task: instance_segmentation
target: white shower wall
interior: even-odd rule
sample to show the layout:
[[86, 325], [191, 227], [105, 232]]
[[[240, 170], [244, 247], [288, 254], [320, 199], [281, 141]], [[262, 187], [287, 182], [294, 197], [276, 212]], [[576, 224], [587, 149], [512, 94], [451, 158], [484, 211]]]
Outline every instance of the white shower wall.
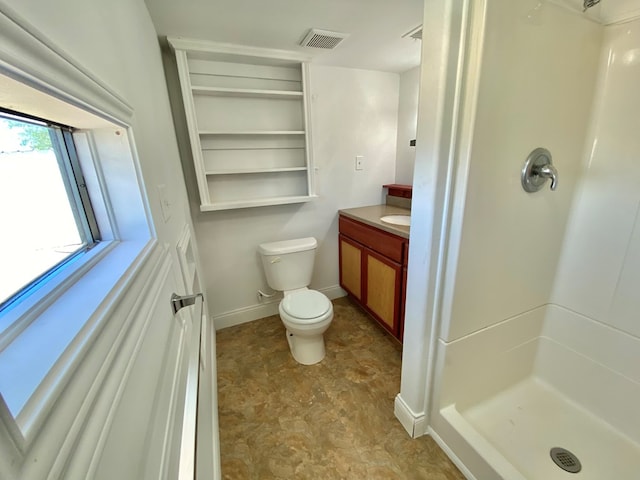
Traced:
[[[469, 478], [562, 478], [548, 462], [548, 443], [562, 441], [606, 469], [617, 455], [620, 471], [638, 471], [640, 446], [640, 313], [640, 94], [640, 20], [604, 27], [574, 13], [547, 2], [540, 18], [530, 24], [522, 19], [527, 2], [488, 0], [477, 107], [468, 163], [460, 164], [455, 187], [466, 193], [464, 199], [455, 196], [442, 325], [438, 343], [431, 423], [432, 433], [468, 470]], [[520, 187], [519, 171], [528, 151], [540, 145], [551, 150], [560, 178], [558, 190], [526, 194]], [[548, 389], [555, 400], [551, 405], [563, 407], [584, 430], [572, 436], [555, 421], [554, 412], [541, 408], [537, 414], [518, 403], [518, 388], [532, 399]], [[604, 478], [591, 462], [584, 478]], [[602, 453], [589, 457], [594, 448]]]
[[[443, 316], [447, 318], [439, 338], [449, 342], [548, 303], [553, 284], [576, 180], [583, 158], [584, 143], [588, 129], [600, 50], [602, 27], [581, 16], [550, 3], [546, 4], [539, 21], [531, 22], [526, 19], [532, 2], [505, 0], [487, 1], [486, 24], [475, 27], [485, 31], [475, 123], [468, 159], [459, 165], [454, 202], [454, 215]], [[548, 184], [538, 193], [525, 193], [520, 182], [520, 172], [529, 153], [538, 146], [549, 149], [559, 173], [559, 189], [551, 193]], [[472, 2], [475, 9], [484, 2]], [[475, 18], [482, 18], [482, 14], [476, 11]]]
[[592, 412], [640, 443], [640, 417], [637, 413], [637, 406], [640, 402], [640, 137], [640, 96], [637, 91], [640, 80], [640, 18], [632, 22], [606, 27], [605, 31], [596, 100], [586, 162], [575, 196], [551, 300], [550, 315], [544, 332], [584, 358], [569, 364], [562, 355], [539, 355], [550, 369], [559, 364], [573, 374], [568, 382], [556, 375], [553, 383]]
[[593, 127], [589, 145], [591, 153], [575, 197], [552, 297], [552, 303], [558, 304], [592, 319], [639, 338], [640, 332], [640, 97], [637, 90], [640, 83], [640, 19], [632, 22], [606, 28]]

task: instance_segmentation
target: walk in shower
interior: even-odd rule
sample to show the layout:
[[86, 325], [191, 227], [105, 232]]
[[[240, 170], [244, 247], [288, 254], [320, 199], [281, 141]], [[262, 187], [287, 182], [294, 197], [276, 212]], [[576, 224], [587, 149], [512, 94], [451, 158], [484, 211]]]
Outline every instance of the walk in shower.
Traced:
[[[440, 325], [437, 335], [430, 421], [431, 433], [458, 461], [469, 476], [479, 479], [640, 479], [640, 151], [640, 1], [602, 0], [583, 13], [583, 1], [488, 0], [470, 2], [468, 43], [465, 54], [460, 116], [463, 126], [457, 145]], [[527, 156], [538, 147], [550, 151], [557, 174], [557, 190], [551, 191], [549, 182], [538, 192], [523, 191], [520, 174]]]

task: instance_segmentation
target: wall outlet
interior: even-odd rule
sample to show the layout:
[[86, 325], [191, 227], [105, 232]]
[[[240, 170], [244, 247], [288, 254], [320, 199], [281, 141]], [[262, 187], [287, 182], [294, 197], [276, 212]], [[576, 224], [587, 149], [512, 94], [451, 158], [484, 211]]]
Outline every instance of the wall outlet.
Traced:
[[355, 170], [363, 170], [364, 168], [364, 157], [362, 156], [356, 156], [355, 159]]

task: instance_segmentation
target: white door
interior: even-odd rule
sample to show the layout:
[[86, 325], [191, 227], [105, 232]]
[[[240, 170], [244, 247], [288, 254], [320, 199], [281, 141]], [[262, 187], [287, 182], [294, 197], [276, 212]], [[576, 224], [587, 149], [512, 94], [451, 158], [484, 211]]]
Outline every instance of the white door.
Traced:
[[[96, 479], [143, 479], [192, 480], [196, 478], [220, 478], [217, 446], [217, 407], [215, 388], [212, 329], [208, 328], [202, 296], [196, 296], [194, 303], [173, 313], [170, 300], [172, 294], [191, 295], [199, 293], [200, 286], [191, 246], [189, 229], [185, 228], [178, 250], [179, 266], [170, 261], [168, 270], [158, 277], [157, 294], [146, 330], [139, 338], [139, 344], [123, 387], [121, 396], [92, 477]], [[198, 405], [203, 413], [201, 420], [198, 415]], [[197, 434], [201, 439], [196, 450]], [[196, 462], [196, 451], [200, 454]]]

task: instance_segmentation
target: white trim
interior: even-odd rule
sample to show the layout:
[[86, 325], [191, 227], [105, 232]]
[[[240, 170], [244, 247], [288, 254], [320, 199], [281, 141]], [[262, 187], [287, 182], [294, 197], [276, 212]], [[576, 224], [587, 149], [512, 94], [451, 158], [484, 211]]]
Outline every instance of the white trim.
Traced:
[[[198, 319], [198, 323], [190, 321], [192, 331], [186, 341], [181, 341], [181, 348], [185, 348], [185, 343], [189, 342], [186, 347], [191, 347], [187, 353], [186, 368], [179, 361], [176, 367], [177, 374], [183, 368], [187, 369], [185, 391], [178, 391], [177, 395], [182, 393], [184, 400], [182, 411], [182, 433], [179, 445], [179, 455], [178, 480], [196, 480], [197, 430], [197, 412], [201, 366], [201, 344], [202, 322], [207, 320], [203, 315], [204, 303], [203, 296], [200, 300], [200, 311], [198, 315], [192, 315], [191, 321], [194, 317]], [[165, 453], [166, 457], [170, 456], [170, 446]], [[182, 336], [188, 330], [186, 326], [181, 332]], [[176, 378], [174, 386], [180, 385]], [[171, 475], [170, 471], [167, 476]]]
[[20, 81], [63, 101], [123, 126], [129, 123], [133, 115], [133, 108], [119, 95], [103, 82], [94, 74], [82, 66], [62, 49], [32, 26], [29, 22], [18, 14], [2, 0], [0, 0], [0, 72]]
[[[122, 322], [105, 358], [97, 372], [79, 411], [60, 449], [47, 480], [59, 478], [93, 478], [93, 471], [99, 463], [111, 425], [131, 369], [134, 363], [145, 333], [153, 316], [153, 309], [143, 307], [157, 303], [160, 290], [157, 285], [165, 281], [171, 269], [171, 258], [163, 247], [157, 245], [153, 253], [155, 258], [149, 266], [150, 270], [140, 292], [136, 296], [135, 302]], [[74, 450], [79, 450], [78, 439], [91, 451], [92, 455], [75, 455], [69, 464], [69, 460]], [[134, 345], [130, 348], [127, 344], [133, 341]], [[150, 299], [150, 291], [154, 298]]]
[[109, 254], [119, 243], [114, 241], [106, 241], [98, 244], [91, 250], [74, 259], [60, 271], [41, 285], [39, 289], [31, 293], [12, 308], [3, 313], [0, 334], [0, 353], [6, 348], [47, 309], [51, 306], [74, 284]]
[[[469, 15], [469, 1], [458, 2], [449, 0], [442, 2], [426, 3], [424, 14], [423, 58], [430, 57], [430, 64], [423, 63], [419, 98], [416, 161], [414, 175], [412, 214], [429, 219], [411, 229], [409, 259], [401, 389], [401, 398], [410, 411], [422, 411], [428, 424], [435, 364], [436, 342], [441, 322], [442, 292], [447, 256], [450, 203], [458, 137], [461, 94]], [[412, 434], [417, 433], [416, 428], [425, 428], [413, 426]]]
[[[109, 288], [104, 297], [97, 299], [99, 306], [87, 320], [35, 389], [15, 420], [11, 419], [22, 434], [14, 440], [22, 452], [26, 453], [54, 408], [57, 400], [74, 374], [81, 364], [80, 360], [84, 358], [116, 308], [122, 296], [129, 291], [139, 272], [158, 247], [156, 240], [150, 239], [146, 245], [139, 245], [135, 242], [127, 242], [119, 244], [120, 248], [112, 249], [111, 254], [102, 259], [105, 261], [94, 266], [87, 274], [95, 276], [104, 267], [118, 276], [113, 278], [103, 277]], [[119, 271], [116, 265], [124, 269]], [[81, 281], [74, 285], [81, 285]], [[113, 286], [109, 285], [113, 281]]]
[[[137, 360], [146, 332], [153, 317], [153, 309], [150, 308], [143, 312], [143, 320], [139, 330], [135, 332], [136, 338], [133, 348], [127, 355], [117, 355], [119, 348], [110, 350], [110, 359], [112, 360], [104, 372], [114, 379], [119, 379], [113, 395], [108, 395], [103, 391], [101, 396], [111, 398], [97, 442], [94, 446], [94, 452], [85, 478], [94, 478], [115, 416], [123, 394], [127, 385], [131, 371]], [[155, 272], [151, 277], [155, 279], [153, 286], [155, 287], [166, 280], [171, 270], [171, 259], [167, 254], [159, 263], [160, 272]], [[141, 295], [136, 305], [135, 314], [141, 313], [140, 306], [149, 303], [153, 305], [161, 301], [159, 297], [162, 288], [155, 288], [151, 289], [149, 285], [144, 286], [153, 293], [154, 297], [150, 302], [146, 294]], [[117, 346], [123, 345], [129, 341], [137, 322], [135, 320], [126, 322], [127, 328], [123, 329], [118, 339]], [[127, 358], [122, 366], [116, 364], [116, 359]], [[92, 417], [99, 413], [94, 411]]]
[[[220, 330], [226, 328], [246, 323], [259, 319], [278, 314], [278, 306], [281, 299], [281, 293], [271, 300], [262, 303], [236, 309], [213, 316], [213, 322], [216, 330]], [[346, 296], [346, 292], [338, 285], [327, 287], [318, 290], [332, 300], [338, 298]]]
[[430, 427], [428, 427], [428, 433], [445, 453], [449, 458], [461, 472], [467, 480], [478, 480], [460, 459], [443, 439]]
[[221, 54], [273, 59], [284, 60], [288, 60], [294, 62], [307, 62], [311, 60], [312, 56], [305, 53], [276, 49], [272, 49], [257, 47], [210, 41], [193, 39], [181, 37], [168, 36], [167, 41], [174, 51], [181, 50], [188, 50], [194, 52], [203, 52], [207, 53], [216, 52]]
[[216, 330], [220, 330], [226, 328], [246, 323], [262, 318], [278, 314], [278, 310], [279, 298], [278, 300], [266, 302], [261, 305], [253, 305], [246, 307], [244, 307], [213, 316], [214, 325]]
[[312, 95], [311, 76], [309, 70], [309, 62], [304, 62], [301, 66], [303, 95], [304, 124], [305, 136], [305, 155], [307, 170], [307, 192], [309, 197], [316, 197], [316, 170], [313, 153], [314, 151], [312, 120], [313, 122], [312, 107]]
[[192, 93], [187, 56], [186, 52], [182, 50], [176, 50], [175, 55], [176, 63], [187, 125], [193, 162], [195, 170], [201, 205], [207, 205], [211, 204], [207, 182], [205, 169], [197, 123], [197, 119], [195, 109], [195, 105]]
[[[94, 136], [90, 130], [74, 133], [74, 142], [78, 150], [78, 141], [79, 137], [84, 139], [88, 153], [87, 161], [90, 161], [97, 181], [104, 210], [106, 214], [106, 221], [100, 223], [101, 234], [104, 236], [107, 233], [106, 228], [110, 229], [111, 238], [116, 239], [122, 238], [119, 231], [118, 223], [110, 196], [108, 185], [103, 169]], [[82, 155], [79, 155], [80, 161], [83, 161]], [[103, 223], [108, 224], [103, 227]], [[85, 172], [85, 177], [88, 175]]]
[[425, 434], [427, 430], [427, 419], [424, 413], [419, 414], [412, 411], [411, 409], [402, 398], [400, 394], [397, 394], [394, 401], [394, 414], [398, 420], [412, 438], [416, 438]]
[[[185, 223], [176, 245], [177, 254], [185, 290], [185, 294], [201, 293], [193, 291], [194, 283], [196, 278], [195, 255], [193, 251], [191, 231], [189, 224]], [[193, 264], [189, 265], [189, 256], [191, 256], [193, 260]]]

